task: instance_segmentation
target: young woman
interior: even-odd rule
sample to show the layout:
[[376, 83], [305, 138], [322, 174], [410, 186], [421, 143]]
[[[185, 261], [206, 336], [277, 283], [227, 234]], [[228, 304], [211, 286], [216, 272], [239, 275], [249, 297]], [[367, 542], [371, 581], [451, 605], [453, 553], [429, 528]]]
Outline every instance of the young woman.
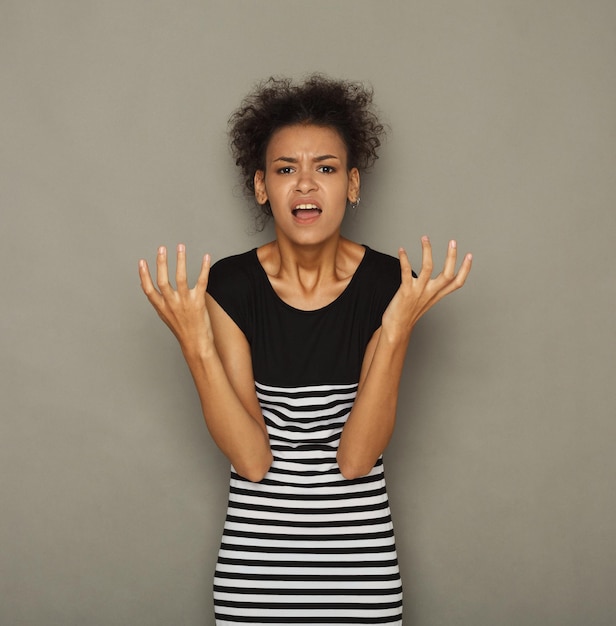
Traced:
[[422, 237], [422, 270], [415, 275], [403, 248], [396, 259], [341, 237], [340, 229], [347, 204], [359, 203], [360, 171], [373, 164], [383, 128], [371, 109], [371, 92], [361, 85], [314, 75], [300, 85], [284, 79], [269, 79], [250, 94], [231, 118], [231, 143], [248, 191], [274, 223], [276, 239], [256, 249], [219, 261], [210, 269], [210, 257], [205, 255], [195, 288], [188, 288], [184, 245], [177, 246], [176, 289], [169, 282], [166, 248], [157, 250], [157, 289], [144, 259], [139, 265], [142, 288], [152, 305], [177, 338], [198, 390], [208, 430], [232, 465], [229, 503], [213, 588], [217, 624], [402, 624], [402, 590], [381, 457], [394, 429], [399, 383], [410, 335], [417, 320], [438, 301], [463, 285], [471, 267], [471, 255], [466, 255], [456, 273], [457, 243], [450, 241], [442, 271], [434, 279], [430, 240]]

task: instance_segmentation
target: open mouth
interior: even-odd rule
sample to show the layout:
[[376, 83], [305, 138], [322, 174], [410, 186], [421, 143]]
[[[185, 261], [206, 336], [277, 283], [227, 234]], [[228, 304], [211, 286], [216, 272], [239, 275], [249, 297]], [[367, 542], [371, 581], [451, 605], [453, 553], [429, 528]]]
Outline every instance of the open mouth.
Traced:
[[299, 219], [308, 219], [319, 215], [323, 212], [316, 204], [308, 203], [306, 204], [299, 204], [292, 210], [292, 214]]

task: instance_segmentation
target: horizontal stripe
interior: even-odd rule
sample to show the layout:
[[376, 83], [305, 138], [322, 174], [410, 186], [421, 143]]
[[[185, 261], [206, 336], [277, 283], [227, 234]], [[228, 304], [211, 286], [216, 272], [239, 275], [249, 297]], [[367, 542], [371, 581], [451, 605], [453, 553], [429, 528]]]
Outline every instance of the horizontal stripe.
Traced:
[[[347, 595], [360, 594], [358, 595], [383, 593], [389, 595], [396, 593], [402, 593], [402, 588], [398, 581], [392, 585], [392, 579], [375, 580], [371, 579], [358, 580], [357, 578], [350, 580], [343, 580], [341, 576], [334, 580], [327, 577], [314, 578], [310, 581], [303, 579], [288, 580], [255, 578], [251, 580], [239, 580], [228, 577], [217, 575], [214, 582], [215, 590], [218, 585], [221, 590], [235, 589], [239, 593], [272, 593], [272, 588], [277, 593], [288, 595], [296, 593], [301, 595], [306, 594], [324, 594], [335, 595], [339, 593]], [[336, 583], [335, 587], [332, 582]]]
[[217, 595], [216, 602], [218, 607], [222, 606], [240, 608], [246, 608], [254, 610], [264, 609], [274, 611], [280, 609], [286, 612], [290, 610], [315, 610], [324, 611], [329, 609], [350, 611], [358, 609], [364, 611], [390, 609], [399, 608], [402, 604], [402, 598], [386, 602], [371, 602], [367, 600], [363, 602], [328, 602], [326, 597], [318, 598], [313, 598], [313, 602], [276, 602], [273, 598], [268, 602], [263, 602], [256, 599], [252, 600], [246, 599], [239, 600], [223, 598]]
[[294, 419], [314, 419], [317, 423], [326, 422], [332, 419], [337, 415], [341, 415], [343, 411], [350, 411], [353, 405], [355, 397], [353, 395], [344, 397], [328, 396], [323, 398], [318, 402], [314, 402], [311, 398], [310, 402], [297, 401], [281, 397], [276, 400], [259, 398], [260, 405], [264, 413], [268, 413], [276, 415], [280, 417], [290, 417]]
[[379, 517], [375, 518], [373, 509], [369, 507], [362, 511], [323, 513], [315, 513], [310, 510], [303, 512], [296, 510], [289, 512], [256, 510], [252, 508], [245, 508], [235, 507], [229, 510], [228, 519], [240, 520], [244, 523], [258, 524], [260, 526], [280, 526], [314, 528], [326, 527], [339, 528], [351, 527], [355, 524], [368, 525], [390, 514], [386, 501], [381, 506], [382, 511], [378, 511]]
[[337, 454], [338, 443], [341, 437], [341, 430], [315, 439], [303, 438], [290, 438], [270, 432], [270, 449], [276, 458], [276, 451], [289, 451], [300, 450], [304, 452], [308, 451], [322, 453], [320, 456], [330, 457]]
[[343, 418], [336, 422], [329, 422], [326, 424], [321, 424], [316, 427], [313, 423], [313, 427], [308, 430], [301, 430], [297, 428], [280, 426], [268, 419], [265, 420], [270, 441], [274, 442], [278, 440], [284, 441], [287, 440], [300, 442], [305, 439], [307, 441], [320, 441], [325, 442], [330, 439], [336, 434], [340, 435], [348, 417], [348, 412], [341, 417]]
[[[325, 472], [330, 473], [335, 473], [342, 479], [340, 472], [338, 467], [308, 468], [300, 464], [296, 466], [292, 461], [288, 461], [275, 459], [273, 465], [270, 469], [270, 472], [274, 474], [283, 474], [307, 476], [317, 476], [321, 475]], [[378, 472], [382, 473], [382, 468], [383, 462], [381, 456], [376, 462], [374, 467], [368, 475]]]
[[288, 446], [281, 446], [271, 445], [270, 447], [274, 458], [272, 465], [275, 467], [282, 463], [287, 463], [294, 464], [299, 468], [313, 470], [318, 470], [327, 471], [334, 468], [340, 473], [336, 457], [337, 453], [336, 448], [328, 447], [327, 451], [323, 451], [317, 452], [303, 449], [299, 447], [291, 448]]
[[316, 550], [337, 546], [346, 550], [353, 547], [360, 551], [367, 545], [385, 550], [393, 546], [393, 532], [389, 532], [383, 537], [341, 537], [335, 535], [331, 537], [320, 535], [298, 538], [298, 536], [276, 537], [266, 534], [260, 537], [255, 533], [245, 533], [249, 536], [239, 536], [231, 531], [224, 531], [223, 540], [226, 544], [232, 543], [239, 550], [244, 546], [251, 546], [256, 549], [265, 546], [270, 546], [274, 549], [287, 548], [294, 550], [298, 548]]
[[319, 409], [308, 411], [298, 411], [284, 410], [283, 407], [271, 405], [261, 406], [263, 415], [268, 426], [277, 427], [282, 430], [301, 432], [308, 432], [311, 430], [317, 430], [334, 427], [341, 428], [352, 407], [352, 403], [341, 405], [336, 405], [325, 412]]
[[[329, 514], [334, 515], [341, 513], [355, 513], [360, 514], [382, 509], [388, 509], [388, 502], [386, 494], [373, 498], [356, 498], [347, 500], [348, 506], [340, 506], [341, 502], [337, 500], [329, 502], [320, 500], [313, 502], [306, 500], [290, 500], [270, 498], [241, 496], [242, 501], [235, 500], [232, 493], [229, 503], [228, 511], [236, 515], [241, 515], [240, 511], [267, 511], [276, 513], [280, 515], [301, 515], [309, 518], [315, 515], [325, 516]], [[313, 507], [318, 506], [318, 511]]]
[[358, 385], [357, 383], [343, 384], [330, 384], [313, 385], [298, 387], [282, 387], [267, 385], [254, 381], [257, 394], [266, 396], [269, 395], [283, 395], [296, 398], [307, 397], [315, 397], [321, 395], [327, 395], [334, 392], [343, 393], [347, 392], [349, 393], [356, 392]]
[[[315, 626], [339, 626], [342, 624], [348, 624], [354, 626], [360, 626], [372, 624], [387, 624], [393, 626], [401, 626], [403, 617], [400, 614], [386, 617], [328, 617], [326, 620], [322, 617], [311, 617], [306, 615], [293, 617], [293, 624], [297, 626], [300, 624], [312, 624]], [[213, 615], [216, 619], [216, 626], [233, 626], [236, 624], [277, 624], [289, 626], [289, 619], [286, 617], [278, 617], [271, 615], [264, 617], [254, 617], [230, 616], [217, 612]]]
[[316, 558], [321, 555], [352, 555], [356, 557], [372, 554], [380, 554], [395, 550], [394, 544], [380, 545], [360, 545], [348, 546], [344, 544], [337, 546], [313, 546], [305, 547], [296, 542], [291, 546], [284, 546], [276, 544], [263, 545], [232, 543], [226, 542], [227, 536], [223, 535], [223, 539], [220, 550], [221, 555], [226, 550], [232, 551], [235, 550], [245, 553], [253, 553], [272, 554], [283, 553], [289, 556], [294, 554], [299, 555], [305, 554]]
[[[327, 473], [310, 471], [298, 472], [294, 472], [288, 469], [284, 469], [280, 467], [281, 463], [276, 463], [270, 470], [264, 479], [256, 484], [264, 486], [274, 486], [305, 485], [311, 488], [326, 487], [339, 487], [347, 489], [356, 485], [359, 486], [383, 480], [384, 475], [382, 470], [377, 469], [366, 475], [352, 480], [348, 480], [341, 476], [339, 468], [332, 468]], [[234, 473], [230, 478], [244, 483], [250, 482]], [[253, 485], [256, 483], [249, 483]]]
[[319, 541], [302, 542], [295, 540], [280, 540], [276, 541], [268, 540], [239, 538], [233, 537], [231, 541], [226, 533], [223, 538], [223, 546], [228, 549], [244, 553], [249, 552], [254, 553], [258, 552], [262, 554], [288, 553], [314, 555], [319, 554], [334, 554], [338, 555], [348, 554], [365, 555], [375, 553], [395, 552], [395, 544], [391, 538], [378, 541], [370, 540], [330, 541], [323, 539]]
[[324, 533], [331, 532], [330, 529], [337, 528], [376, 527], [387, 524], [391, 524], [391, 515], [376, 518], [372, 517], [365, 519], [343, 517], [339, 519], [330, 519], [326, 521], [319, 519], [309, 519], [305, 520], [295, 519], [282, 519], [274, 518], [258, 519], [251, 516], [247, 518], [228, 514], [226, 520], [226, 524], [235, 524], [244, 526], [248, 525], [253, 526], [263, 525], [272, 527], [271, 533], [278, 527], [286, 528], [289, 531], [309, 528], [312, 529], [317, 529]]
[[333, 481], [329, 483], [315, 483], [311, 484], [301, 483], [297, 484], [292, 481], [285, 483], [270, 480], [266, 483], [253, 483], [246, 481], [233, 481], [229, 487], [236, 493], [244, 491], [254, 495], [289, 494], [322, 496], [339, 494], [344, 495], [349, 494], [360, 495], [367, 491], [372, 493], [386, 488], [382, 475], [373, 477], [363, 483], [351, 483], [343, 481]]
[[225, 522], [225, 532], [242, 533], [242, 536], [248, 536], [252, 533], [257, 533], [260, 537], [267, 536], [273, 539], [285, 537], [300, 537], [307, 541], [311, 537], [336, 536], [342, 539], [346, 537], [373, 537], [378, 534], [391, 533], [393, 536], [393, 526], [389, 522], [364, 524], [356, 524], [351, 527], [346, 525], [341, 529], [345, 532], [340, 534], [340, 527], [319, 525], [308, 528], [304, 526], [294, 526], [290, 527], [286, 524], [277, 526], [256, 520], [245, 519], [237, 521], [233, 521], [227, 518]]
[[[353, 481], [349, 481], [344, 479], [340, 479], [340, 474], [338, 473], [328, 477], [324, 480], [315, 480], [315, 476], [298, 476], [286, 477], [288, 480], [280, 480], [277, 476], [270, 478], [265, 478], [258, 483], [253, 483], [243, 480], [238, 480], [233, 484], [246, 488], [266, 490], [265, 488], [280, 491], [287, 489], [308, 489], [316, 491], [322, 488], [329, 490], [336, 489], [361, 491], [367, 485], [383, 482], [383, 474], [373, 475], [369, 475]], [[274, 476], [271, 472], [267, 476]]]
[[293, 418], [287, 418], [287, 423], [281, 423], [276, 420], [272, 420], [265, 412], [264, 416], [266, 426], [270, 440], [285, 439], [296, 441], [301, 441], [303, 437], [307, 440], [324, 440], [324, 438], [336, 433], [340, 434], [348, 417], [348, 412], [345, 412], [339, 419], [329, 421], [326, 423], [315, 424], [314, 420], [310, 420], [310, 425], [305, 427], [298, 425], [295, 419], [292, 425], [288, 423], [288, 420]]
[[362, 491], [361, 489], [343, 490], [334, 491], [320, 488], [306, 488], [302, 489], [295, 487], [272, 490], [265, 492], [261, 489], [253, 488], [247, 488], [248, 485], [240, 487], [233, 484], [230, 489], [230, 493], [234, 496], [242, 495], [253, 498], [315, 501], [328, 502], [334, 500], [344, 500], [372, 498], [386, 494], [386, 489], [384, 485], [378, 487], [373, 489]]
[[297, 598], [315, 604], [320, 603], [322, 607], [332, 602], [332, 598], [338, 598], [338, 602], [348, 601], [352, 599], [357, 602], [361, 597], [361, 602], [381, 605], [389, 601], [401, 603], [402, 599], [402, 586], [391, 589], [278, 589], [274, 592], [270, 589], [240, 589], [236, 587], [227, 587], [219, 585], [214, 585], [214, 591], [216, 595], [216, 603], [220, 605], [222, 601], [260, 603], [268, 602], [272, 607], [277, 603], [282, 604], [284, 597]]
[[[320, 560], [308, 561], [304, 559], [269, 559], [265, 560], [256, 558], [249, 560], [238, 559], [234, 553], [221, 550], [219, 552], [218, 563], [223, 564], [240, 566], [250, 572], [250, 567], [280, 568], [285, 567], [298, 568], [301, 572], [306, 568], [322, 568], [326, 567], [327, 561]], [[385, 559], [381, 559], [375, 558], [373, 562], [362, 558], [355, 560], [338, 560], [329, 563], [328, 573], [332, 568], [336, 570], [340, 568], [361, 568], [365, 570], [372, 567], [377, 568], [392, 567], [398, 565], [397, 558]]]
[[[278, 588], [285, 588], [294, 583], [300, 584], [306, 588], [312, 583], [322, 585], [327, 582], [335, 584], [341, 588], [346, 588], [346, 585], [358, 586], [369, 582], [375, 588], [380, 588], [380, 584], [390, 585], [394, 581], [399, 581], [400, 577], [396, 566], [378, 568], [372, 568], [373, 574], [352, 574], [347, 572], [346, 574], [332, 573], [333, 568], [329, 568], [324, 574], [308, 574], [302, 567], [296, 570], [291, 567], [286, 567], [284, 575], [270, 568], [252, 568], [248, 571], [236, 571], [232, 565], [219, 563], [216, 578], [233, 580], [235, 586], [242, 584], [269, 584], [276, 581]], [[299, 570], [303, 573], [293, 573]]]
[[299, 387], [279, 388], [273, 391], [265, 391], [257, 386], [255, 390], [260, 402], [283, 402], [291, 405], [304, 406], [313, 404], [318, 405], [323, 405], [333, 401], [343, 401], [354, 398], [357, 393], [357, 385], [345, 388], [338, 388], [335, 386], [319, 385], [311, 392], [309, 388]]
[[280, 505], [275, 506], [251, 502], [237, 502], [231, 501], [229, 504], [229, 511], [241, 510], [254, 511], [273, 512], [280, 516], [285, 515], [304, 515], [308, 518], [316, 519], [319, 513], [323, 516], [350, 513], [361, 513], [385, 509], [389, 510], [388, 501], [384, 500], [375, 503], [353, 506], [346, 506], [334, 507], [315, 512], [314, 508], [310, 508], [300, 507], [288, 509], [283, 509]]
[[227, 626], [227, 624], [239, 623], [280, 624], [289, 625], [291, 619], [293, 625], [306, 624], [312, 624], [320, 626], [336, 626], [340, 624], [347, 624], [356, 626], [367, 624], [390, 624], [396, 626], [401, 624], [401, 611], [397, 609], [392, 610], [389, 614], [376, 616], [357, 615], [353, 612], [346, 611], [341, 614], [325, 615], [318, 613], [308, 616], [305, 611], [294, 613], [287, 616], [275, 615], [268, 611], [261, 615], [235, 615], [229, 614], [230, 609], [226, 608], [224, 613], [215, 611], [216, 626]]

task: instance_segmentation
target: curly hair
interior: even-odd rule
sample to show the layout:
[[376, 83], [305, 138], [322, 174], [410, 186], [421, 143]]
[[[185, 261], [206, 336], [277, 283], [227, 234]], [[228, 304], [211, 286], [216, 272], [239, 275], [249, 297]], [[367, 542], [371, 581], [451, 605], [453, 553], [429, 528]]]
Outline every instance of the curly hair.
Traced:
[[[258, 84], [229, 119], [230, 144], [235, 163], [239, 166], [246, 194], [254, 198], [254, 177], [256, 170], [265, 170], [265, 154], [270, 139], [275, 131], [283, 127], [299, 124], [310, 124], [332, 128], [339, 133], [347, 149], [347, 167], [362, 170], [370, 168], [378, 157], [377, 151], [385, 132], [372, 107], [373, 90], [362, 83], [331, 79], [320, 74], [312, 74], [301, 83], [295, 83], [289, 78], [272, 77]], [[271, 208], [268, 201], [265, 205], [258, 205], [264, 218], [271, 216]]]

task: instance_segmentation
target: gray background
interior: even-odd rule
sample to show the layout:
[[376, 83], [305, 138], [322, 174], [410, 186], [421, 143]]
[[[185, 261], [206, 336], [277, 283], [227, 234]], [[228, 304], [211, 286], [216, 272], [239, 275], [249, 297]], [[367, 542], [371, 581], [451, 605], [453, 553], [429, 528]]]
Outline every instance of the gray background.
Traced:
[[218, 258], [262, 244], [272, 232], [255, 233], [226, 144], [226, 118], [255, 81], [274, 73], [298, 76], [313, 70], [373, 83], [383, 118], [392, 129], [374, 173], [365, 177], [360, 210], [345, 223], [346, 235], [392, 254], [403, 244], [419, 264], [419, 236], [430, 234], [440, 263], [449, 237], [476, 256], [469, 283], [421, 320], [409, 349], [395, 438], [385, 458], [405, 585], [405, 625], [607, 626], [616, 616], [615, 392], [614, 357], [616, 282], [614, 278], [616, 163], [616, 4], [611, 0], [315, 0], [307, 2], [272, 0], [0, 0], [1, 317], [0, 526], [0, 623], [4, 625], [212, 625], [211, 578], [224, 515], [228, 467], [206, 432], [190, 377], [174, 338], [157, 318], [138, 287], [137, 259], [154, 258], [157, 245], [186, 242], [193, 279], [204, 251]]

